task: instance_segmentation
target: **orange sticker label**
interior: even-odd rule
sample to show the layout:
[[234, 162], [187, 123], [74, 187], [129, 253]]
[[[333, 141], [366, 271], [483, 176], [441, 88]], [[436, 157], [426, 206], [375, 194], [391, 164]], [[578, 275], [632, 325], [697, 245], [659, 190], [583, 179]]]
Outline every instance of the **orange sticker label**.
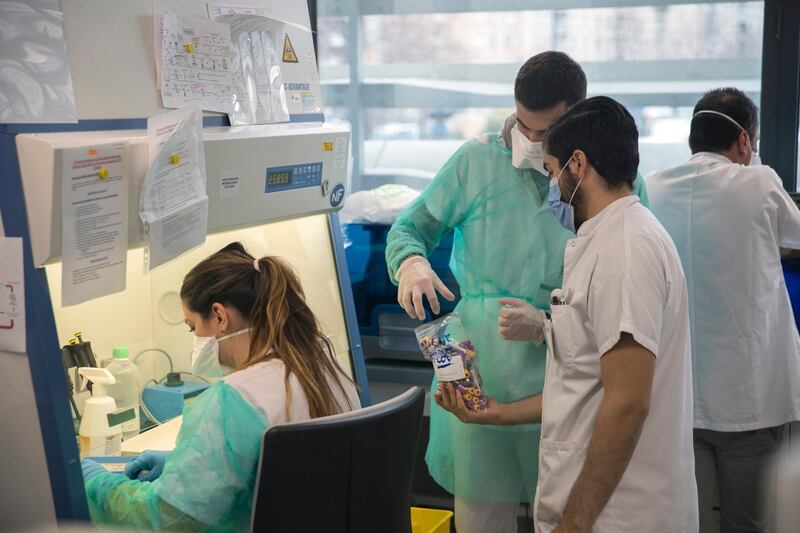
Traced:
[[333, 151], [334, 144], [331, 142], [327, 142], [323, 143], [323, 149], [325, 152], [329, 152]]

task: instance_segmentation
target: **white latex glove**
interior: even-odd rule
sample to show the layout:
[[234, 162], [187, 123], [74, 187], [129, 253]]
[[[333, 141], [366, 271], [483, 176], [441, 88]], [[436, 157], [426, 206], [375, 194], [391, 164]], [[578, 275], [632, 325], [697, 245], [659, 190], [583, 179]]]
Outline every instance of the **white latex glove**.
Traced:
[[498, 317], [498, 332], [501, 339], [517, 341], [530, 341], [540, 346], [544, 339], [544, 325], [546, 321], [546, 316], [544, 312], [535, 308], [523, 300], [512, 298], [503, 298], [498, 301], [502, 307]]
[[397, 278], [399, 282], [398, 295], [398, 301], [410, 317], [425, 320], [425, 313], [422, 296], [426, 295], [433, 314], [439, 314], [440, 307], [436, 291], [449, 301], [453, 301], [455, 297], [435, 273], [426, 258], [418, 255], [412, 255], [404, 260], [400, 265], [397, 272]]

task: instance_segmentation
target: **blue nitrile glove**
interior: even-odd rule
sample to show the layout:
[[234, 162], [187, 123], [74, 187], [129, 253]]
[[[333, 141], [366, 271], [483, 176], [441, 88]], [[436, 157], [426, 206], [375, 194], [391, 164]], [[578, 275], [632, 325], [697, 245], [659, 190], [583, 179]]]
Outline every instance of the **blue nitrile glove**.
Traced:
[[107, 471], [102, 465], [95, 461], [91, 459], [83, 459], [81, 463], [82, 470], [84, 482], [87, 482], [91, 479], [99, 474], [103, 473]]
[[141, 454], [135, 459], [129, 462], [123, 473], [130, 479], [137, 479], [141, 481], [153, 481], [161, 475], [168, 452], [164, 451], [159, 451], [147, 450]]

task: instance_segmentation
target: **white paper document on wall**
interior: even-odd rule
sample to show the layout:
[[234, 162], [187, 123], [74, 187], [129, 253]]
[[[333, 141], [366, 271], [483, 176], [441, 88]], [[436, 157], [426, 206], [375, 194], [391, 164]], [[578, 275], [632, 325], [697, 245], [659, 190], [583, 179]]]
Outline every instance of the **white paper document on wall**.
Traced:
[[149, 268], [153, 269], [179, 256], [185, 252], [205, 242], [208, 222], [208, 198], [198, 200], [175, 212], [150, 223], [149, 228], [149, 241], [150, 245], [148, 255]]
[[265, 17], [272, 17], [272, 8], [265, 6], [259, 6], [235, 4], [230, 4], [222, 2], [208, 2], [207, 7], [209, 18], [216, 19], [218, 16], [232, 14], [240, 14], [255, 15]]
[[26, 333], [25, 310], [24, 281], [23, 245], [22, 238], [0, 237], [0, 351], [26, 352]]
[[232, 94], [230, 64], [230, 30], [229, 25], [202, 18], [186, 16], [165, 10], [161, 15], [162, 26], [161, 67], [161, 91], [164, 108], [178, 108], [192, 104], [197, 105], [204, 110], [228, 113], [232, 111]]
[[185, 109], [161, 113], [152, 117], [151, 116], [147, 121], [148, 151], [149, 164], [151, 166], [164, 145], [170, 138], [184, 117], [186, 117], [191, 111], [190, 107]]
[[127, 233], [128, 210], [128, 179], [129, 143], [114, 143], [65, 149], [62, 154], [62, 306], [75, 305], [91, 299], [122, 291], [126, 285]]
[[148, 120], [148, 129], [151, 163], [144, 182], [138, 210], [146, 233], [145, 260], [146, 269], [152, 269], [203, 243], [207, 234], [208, 204], [206, 188], [205, 159], [202, 140], [202, 112], [197, 108], [187, 108], [159, 115]]

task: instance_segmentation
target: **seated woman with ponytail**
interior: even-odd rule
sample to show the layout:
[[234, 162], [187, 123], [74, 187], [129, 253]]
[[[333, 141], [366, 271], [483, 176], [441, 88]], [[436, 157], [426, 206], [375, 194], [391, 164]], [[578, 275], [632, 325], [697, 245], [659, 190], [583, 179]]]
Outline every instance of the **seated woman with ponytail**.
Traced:
[[[298, 277], [286, 263], [277, 257], [252, 258], [239, 243], [233, 243], [198, 264], [186, 275], [180, 292], [186, 324], [196, 337], [192, 360], [196, 374], [221, 379], [185, 407], [175, 450], [169, 453], [147, 452], [133, 462], [125, 475], [106, 472], [96, 463], [84, 459], [83, 467], [91, 518], [97, 524], [117, 524], [146, 529], [237, 531], [248, 530], [261, 443], [264, 431], [272, 425], [305, 420], [345, 412], [360, 407], [356, 387], [338, 365], [332, 347], [307, 304]], [[141, 468], [150, 472], [140, 477]]]

